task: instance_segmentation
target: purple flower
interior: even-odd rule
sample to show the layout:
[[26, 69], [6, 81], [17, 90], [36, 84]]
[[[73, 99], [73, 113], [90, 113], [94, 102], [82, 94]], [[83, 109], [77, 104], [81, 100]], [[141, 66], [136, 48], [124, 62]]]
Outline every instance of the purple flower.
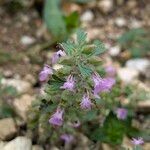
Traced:
[[66, 54], [64, 51], [60, 50], [59, 51], [54, 53], [52, 57], [52, 64], [58, 63], [56, 62], [58, 61], [60, 57], [67, 55]]
[[71, 75], [69, 75], [66, 81], [63, 85], [64, 86], [59, 87], [62, 89], [66, 89], [72, 91], [74, 90], [75, 84], [75, 80], [73, 76]]
[[62, 126], [63, 122], [63, 116], [64, 110], [62, 110], [59, 108], [57, 108], [56, 112], [53, 114], [49, 120], [49, 123], [53, 125], [60, 126]]
[[114, 77], [116, 73], [116, 71], [115, 67], [111, 66], [107, 66], [106, 68], [105, 66], [105, 70], [107, 74], [107, 76], [112, 77]]
[[101, 92], [106, 92], [110, 91], [112, 87], [115, 83], [115, 79], [113, 78], [107, 77], [109, 78], [101, 78], [98, 74], [94, 74], [92, 77], [94, 84], [94, 93], [95, 97], [100, 97], [97, 95]]
[[128, 111], [126, 110], [128, 109], [122, 108], [118, 108], [116, 111], [117, 117], [118, 119], [125, 120], [127, 116]]
[[72, 135], [68, 134], [63, 134], [63, 136], [62, 134], [60, 138], [66, 143], [69, 143], [73, 141], [74, 139], [74, 137]]
[[81, 108], [84, 109], [91, 109], [92, 105], [92, 104], [91, 100], [90, 100], [88, 95], [86, 94], [85, 93], [80, 104]]
[[42, 70], [39, 75], [39, 80], [42, 81], [48, 80], [47, 79], [50, 74], [53, 74], [53, 71], [51, 67], [47, 65], [46, 64]]
[[137, 138], [132, 138], [132, 142], [135, 146], [139, 145], [144, 144], [144, 142], [143, 138], [138, 137], [140, 138], [135, 139]]

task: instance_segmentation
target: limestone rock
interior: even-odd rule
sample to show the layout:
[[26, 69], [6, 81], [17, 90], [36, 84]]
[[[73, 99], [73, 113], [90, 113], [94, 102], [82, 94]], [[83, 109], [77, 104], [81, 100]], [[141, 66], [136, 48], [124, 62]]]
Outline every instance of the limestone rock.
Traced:
[[13, 104], [15, 108], [16, 113], [17, 113], [25, 122], [27, 118], [27, 114], [26, 114], [28, 110], [29, 106], [31, 106], [32, 101], [36, 98], [33, 96], [31, 96], [26, 94], [21, 97], [14, 100]]
[[121, 50], [121, 49], [119, 45], [117, 45], [115, 46], [110, 48], [108, 53], [112, 56], [115, 56], [119, 55], [119, 54]]
[[9, 142], [4, 146], [2, 150], [32, 150], [32, 144], [30, 139], [26, 137], [20, 137], [22, 136], [18, 137], [13, 140]]
[[33, 37], [27, 36], [22, 36], [21, 40], [20, 41], [22, 45], [27, 46], [32, 44], [36, 41], [35, 40]]
[[141, 73], [143, 74], [147, 74], [146, 73], [147, 68], [150, 66], [150, 61], [148, 59], [142, 58], [134, 58], [136, 59], [131, 59], [126, 62], [126, 67], [136, 70]]
[[85, 22], [89, 22], [93, 20], [94, 16], [93, 12], [89, 10], [85, 11], [81, 16], [81, 21]]
[[41, 146], [37, 145], [33, 145], [32, 148], [32, 150], [44, 150]]
[[1, 85], [8, 86], [12, 86], [16, 88], [19, 94], [20, 93], [24, 93], [30, 90], [31, 88], [31, 84], [29, 82], [18, 79], [2, 79], [1, 83], [3, 84]]
[[0, 122], [0, 139], [4, 140], [11, 139], [17, 132], [16, 126], [14, 120], [11, 118], [4, 118], [6, 119], [1, 119]]
[[111, 0], [101, 0], [98, 4], [99, 7], [102, 12], [105, 13], [111, 12], [113, 8], [113, 1]]
[[125, 68], [119, 68], [117, 71], [117, 73], [119, 77], [124, 83], [129, 84], [127, 83], [132, 83], [138, 76], [138, 74], [139, 76], [138, 71], [128, 68], [124, 67]]
[[119, 18], [116, 18], [115, 23], [118, 27], [121, 27], [126, 26], [127, 23], [125, 19], [121, 17], [117, 17]]

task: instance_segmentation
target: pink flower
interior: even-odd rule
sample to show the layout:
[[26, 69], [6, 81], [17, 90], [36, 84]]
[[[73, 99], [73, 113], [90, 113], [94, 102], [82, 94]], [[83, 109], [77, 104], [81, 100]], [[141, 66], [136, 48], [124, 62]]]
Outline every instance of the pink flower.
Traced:
[[107, 76], [112, 77], [114, 77], [116, 73], [116, 71], [115, 67], [111, 66], [107, 66], [106, 68], [105, 66], [105, 70], [107, 74]]
[[63, 134], [63, 136], [62, 134], [60, 138], [66, 143], [69, 143], [73, 141], [74, 139], [74, 137], [72, 135], [68, 134]]
[[51, 67], [47, 65], [46, 64], [42, 70], [39, 75], [39, 79], [40, 81], [44, 81], [47, 80], [47, 79], [51, 73], [52, 75], [53, 73], [53, 71]]
[[88, 95], [86, 94], [85, 93], [80, 104], [81, 108], [84, 109], [91, 109], [92, 105], [92, 104], [91, 100], [90, 100]]
[[52, 64], [58, 63], [56, 62], [58, 61], [60, 57], [67, 55], [66, 54], [64, 51], [60, 50], [59, 51], [54, 53], [52, 57]]
[[118, 108], [116, 111], [117, 117], [118, 119], [125, 120], [127, 117], [127, 113], [128, 113], [127, 109], [123, 108]]
[[66, 81], [63, 85], [64, 86], [59, 87], [62, 89], [66, 89], [72, 91], [74, 90], [75, 84], [75, 80], [73, 76], [71, 75], [69, 75]]
[[64, 110], [62, 110], [59, 108], [57, 108], [56, 112], [53, 114], [49, 120], [49, 123], [53, 125], [60, 126], [62, 126], [63, 122], [63, 116]]
[[98, 74], [94, 74], [92, 77], [94, 84], [94, 93], [95, 97], [99, 98], [98, 94], [101, 92], [109, 92], [114, 84], [115, 84], [115, 79], [113, 78], [107, 77], [109, 78], [101, 78]]
[[132, 138], [132, 143], [135, 145], [140, 145], [144, 144], [144, 142], [143, 138], [138, 137], [140, 138], [135, 139], [137, 138]]

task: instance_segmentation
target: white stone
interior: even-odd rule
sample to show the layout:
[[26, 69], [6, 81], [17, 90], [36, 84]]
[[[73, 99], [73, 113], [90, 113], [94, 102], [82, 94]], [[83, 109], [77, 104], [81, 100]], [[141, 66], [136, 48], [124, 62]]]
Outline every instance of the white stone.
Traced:
[[119, 54], [121, 50], [120, 46], [118, 45], [115, 46], [110, 48], [108, 52], [111, 56], [115, 56], [119, 55]]
[[111, 0], [102, 0], [98, 3], [98, 7], [99, 6], [101, 11], [105, 13], [107, 13], [111, 11], [112, 11], [113, 7], [113, 1]]
[[6, 143], [5, 143], [2, 141], [0, 141], [0, 150], [3, 150], [3, 146], [4, 147]]
[[127, 26], [126, 25], [127, 23], [125, 19], [121, 17], [117, 18], [116, 17], [115, 24], [119, 27]]
[[21, 97], [14, 100], [13, 104], [15, 108], [16, 113], [25, 121], [27, 120], [27, 112], [29, 108], [30, 105], [31, 107], [32, 102], [35, 98], [36, 97], [32, 96], [26, 94]]
[[32, 150], [32, 143], [30, 139], [26, 137], [20, 137], [22, 136], [18, 137], [8, 143], [4, 146], [2, 150]]
[[0, 139], [5, 140], [12, 138], [17, 132], [16, 126], [14, 120], [11, 118], [3, 118], [5, 119], [1, 119], [0, 122]]
[[146, 73], [146, 69], [150, 66], [150, 61], [148, 59], [140, 58], [134, 58], [136, 59], [131, 59], [126, 62], [126, 67], [128, 67], [128, 68], [136, 70], [142, 73]]
[[139, 28], [142, 27], [142, 22], [132, 18], [130, 23], [130, 27], [131, 29], [135, 28]]
[[3, 84], [1, 85], [7, 86], [11, 86], [15, 87], [19, 94], [20, 93], [24, 93], [30, 90], [31, 88], [31, 84], [29, 82], [18, 79], [5, 79], [3, 78], [1, 82]]
[[81, 16], [81, 21], [85, 22], [89, 22], [93, 20], [94, 16], [93, 12], [89, 10], [85, 11]]
[[119, 68], [117, 71], [117, 73], [119, 77], [124, 83], [129, 84], [127, 83], [132, 83], [138, 76], [138, 74], [139, 76], [138, 71], [128, 68]]
[[44, 150], [41, 146], [37, 145], [33, 145], [32, 148], [32, 150]]
[[36, 40], [32, 37], [28, 36], [24, 35], [26, 36], [22, 36], [21, 41], [20, 39], [21, 44], [27, 46], [33, 44], [35, 41]]

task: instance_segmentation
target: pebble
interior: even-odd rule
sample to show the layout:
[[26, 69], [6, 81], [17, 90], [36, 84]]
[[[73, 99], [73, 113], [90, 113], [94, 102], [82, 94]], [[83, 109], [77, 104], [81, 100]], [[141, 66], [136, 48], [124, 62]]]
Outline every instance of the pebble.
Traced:
[[98, 4], [99, 7], [102, 12], [105, 13], [111, 12], [113, 8], [113, 1], [111, 0], [101, 0]]
[[117, 71], [117, 73], [120, 79], [126, 84], [131, 83], [137, 78], [139, 74], [138, 71], [128, 68], [124, 67], [125, 68], [119, 68]]
[[118, 45], [115, 46], [110, 48], [108, 52], [110, 55], [114, 57], [115, 56], [119, 55], [119, 54], [121, 50], [120, 46]]
[[1, 82], [3, 84], [1, 85], [7, 86], [11, 86], [15, 87], [19, 94], [20, 93], [24, 93], [30, 90], [31, 88], [31, 84], [29, 82], [18, 79], [7, 79], [3, 78]]
[[27, 112], [30, 105], [31, 107], [32, 101], [36, 98], [33, 96], [31, 96], [27, 94], [24, 95], [23, 94], [20, 98], [16, 98], [13, 102], [13, 104], [15, 108], [16, 113], [25, 121], [27, 120]]
[[131, 29], [136, 28], [141, 28], [142, 26], [142, 22], [132, 18], [131, 22], [130, 22], [129, 26]]
[[88, 10], [86, 11], [82, 14], [80, 20], [81, 18], [81, 21], [85, 22], [89, 22], [93, 20], [94, 19], [94, 15], [92, 11]]
[[126, 26], [127, 23], [125, 19], [121, 17], [117, 18], [116, 17], [115, 23], [118, 27], [122, 27]]
[[35, 41], [36, 40], [32, 37], [24, 35], [25, 36], [22, 36], [20, 41], [22, 45], [27, 46], [33, 44]]
[[17, 132], [16, 126], [14, 120], [11, 118], [3, 118], [5, 119], [1, 119], [0, 122], [0, 139], [3, 140], [11, 139]]
[[130, 68], [131, 69], [136, 70], [141, 73], [144, 74], [148, 73], [147, 72], [147, 69], [150, 65], [150, 61], [148, 59], [142, 58], [134, 58], [136, 59], [131, 59], [126, 62], [126, 67]]
[[18, 137], [13, 140], [9, 142], [4, 146], [2, 150], [32, 150], [32, 143], [30, 139], [26, 137], [21, 136], [19, 137]]
[[41, 146], [37, 145], [33, 145], [32, 148], [32, 150], [44, 150]]

